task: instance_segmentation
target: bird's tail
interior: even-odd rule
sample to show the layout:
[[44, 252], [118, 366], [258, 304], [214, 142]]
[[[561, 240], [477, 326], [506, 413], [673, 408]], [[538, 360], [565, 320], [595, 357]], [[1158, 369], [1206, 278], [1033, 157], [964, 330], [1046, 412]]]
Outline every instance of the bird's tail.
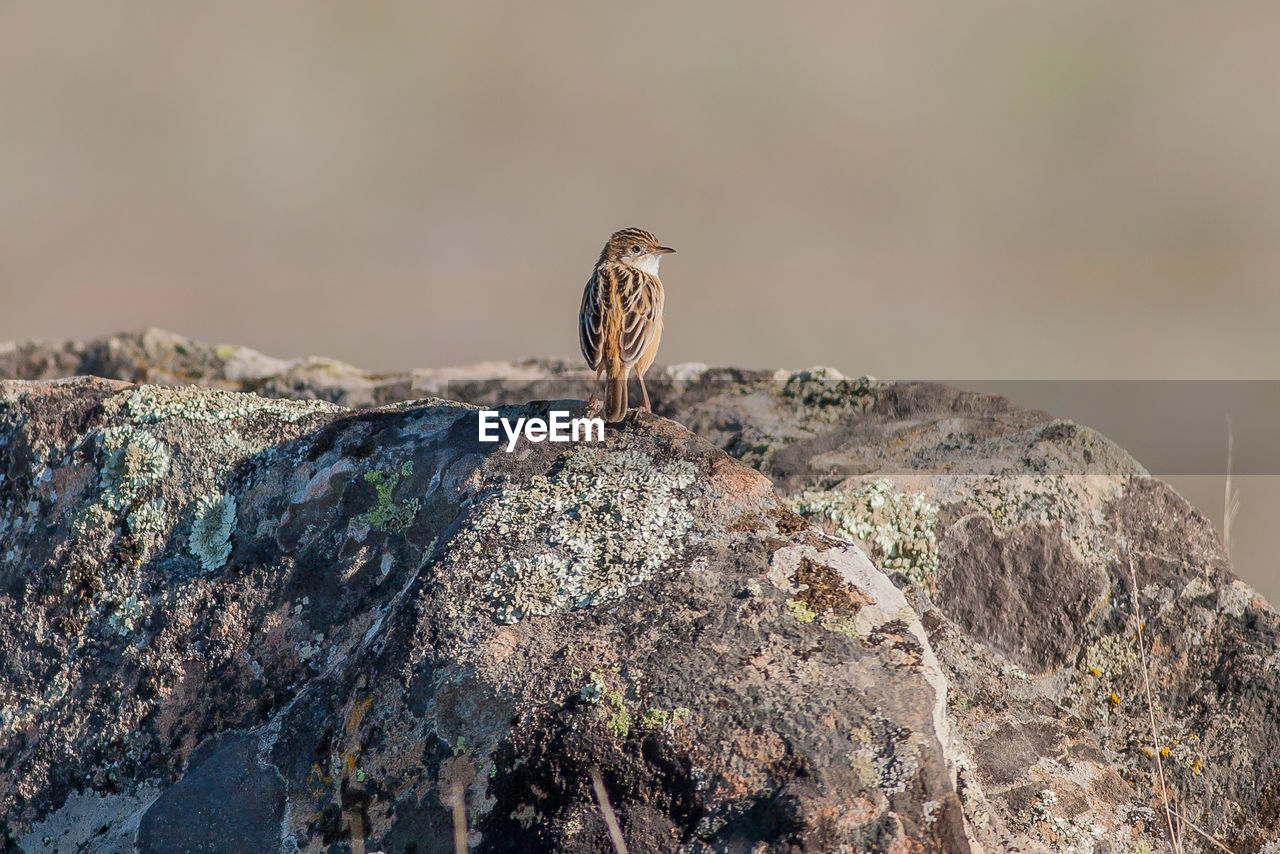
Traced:
[[606, 421], [611, 422], [621, 421], [625, 417], [627, 410], [627, 384], [626, 380], [627, 370], [623, 365], [619, 364], [608, 370], [606, 385], [606, 400], [605, 413]]

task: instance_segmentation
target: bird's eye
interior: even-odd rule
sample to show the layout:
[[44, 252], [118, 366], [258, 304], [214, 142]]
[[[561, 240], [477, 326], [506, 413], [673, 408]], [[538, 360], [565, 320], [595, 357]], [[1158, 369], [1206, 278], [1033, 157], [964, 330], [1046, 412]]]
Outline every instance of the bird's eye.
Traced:
[[641, 246], [637, 244], [633, 244], [630, 251], [634, 254], [640, 254], [642, 250]]

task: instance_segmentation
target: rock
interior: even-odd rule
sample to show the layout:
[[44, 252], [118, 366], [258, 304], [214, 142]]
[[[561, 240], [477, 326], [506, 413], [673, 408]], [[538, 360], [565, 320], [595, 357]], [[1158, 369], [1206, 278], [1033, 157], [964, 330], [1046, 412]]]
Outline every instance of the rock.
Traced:
[[[172, 388], [85, 379], [0, 383], [0, 568], [1, 804], [10, 843], [25, 851], [322, 850], [357, 839], [370, 851], [452, 851], [454, 799], [461, 793], [473, 851], [601, 851], [610, 844], [590, 776], [598, 768], [628, 844], [637, 851], [826, 850], [970, 850], [952, 763], [945, 680], [907, 597], [852, 544], [820, 534], [782, 506], [767, 479], [669, 420], [647, 416], [598, 444], [526, 445], [510, 454], [478, 441], [475, 408], [436, 399], [364, 411], [194, 387]], [[506, 409], [507, 417], [545, 414], [548, 403]]]
[[[856, 638], [909, 669], [926, 684], [945, 685], [946, 709], [931, 725], [941, 756], [900, 793], [878, 775], [864, 805], [847, 778], [798, 776], [785, 785], [827, 785], [849, 797], [832, 816], [861, 818], [864, 829], [896, 809], [904, 840], [920, 841], [912, 808], [896, 806], [907, 793], [941, 792], [920, 809], [945, 821], [924, 850], [1124, 852], [1167, 849], [1169, 831], [1155, 759], [1157, 754], [1184, 850], [1220, 850], [1204, 833], [1235, 851], [1273, 853], [1280, 848], [1280, 625], [1275, 609], [1234, 577], [1212, 526], [1177, 494], [1095, 431], [993, 397], [926, 383], [880, 383], [821, 369], [788, 373], [677, 366], [649, 374], [655, 410], [769, 477], [785, 509], [743, 514], [732, 536], [765, 538], [768, 568], [723, 586], [671, 594], [713, 614], [721, 596], [738, 603], [780, 596], [797, 624], [832, 638], [872, 605], [888, 601], [856, 551], [841, 551], [838, 542], [857, 543], [893, 580], [927, 636], [882, 624], [879, 630], [851, 627]], [[13, 345], [0, 359], [0, 371], [61, 370], [69, 352], [113, 352], [115, 376], [156, 382], [181, 369], [201, 384], [364, 407], [433, 394], [484, 406], [585, 397], [591, 377], [563, 363], [541, 360], [375, 377], [346, 367], [326, 373], [241, 352], [234, 364], [192, 357], [202, 346], [153, 332], [85, 345]], [[630, 776], [600, 765], [640, 850], [698, 850], [699, 839], [649, 843], [673, 824], [691, 786], [672, 769], [686, 767], [696, 742], [693, 738], [666, 753], [640, 748], [666, 771]], [[729, 577], [712, 556], [694, 572], [657, 573], [617, 599], [570, 613], [599, 615], [599, 631], [617, 631], [617, 609], [692, 579]], [[602, 850], [607, 848], [581, 768], [551, 765], [561, 777], [523, 777], [556, 802], [575, 785], [578, 811], [558, 825], [588, 827]], [[99, 468], [126, 485], [161, 464], [143, 441], [117, 433], [105, 439]], [[410, 838], [448, 840], [451, 820], [433, 784], [412, 779], [422, 817], [385, 849], [406, 851]], [[503, 754], [540, 757], [598, 743], [558, 717]], [[877, 675], [850, 685], [825, 675], [819, 696], [844, 708], [888, 696]], [[719, 772], [752, 780], [781, 761], [763, 734]], [[501, 532], [494, 542], [560, 547], [554, 527], [527, 522]], [[870, 726], [876, 770], [907, 767]], [[90, 427], [71, 409], [34, 430], [43, 435]], [[710, 671], [729, 662], [706, 660], [679, 633], [662, 641]], [[755, 819], [746, 832], [781, 840], [789, 818]], [[644, 418], [629, 423], [617, 440], [639, 441], [662, 422]], [[467, 778], [481, 768], [464, 749], [444, 773]], [[181, 762], [166, 777], [133, 775], [130, 793], [178, 778]], [[63, 787], [76, 797], [109, 797], [100, 783]], [[888, 850], [888, 838], [863, 836], [858, 850]], [[473, 661], [457, 647], [431, 640], [451, 661]], [[333, 840], [342, 838], [341, 809], [326, 819]], [[12, 695], [44, 702], [34, 680]], [[631, 694], [604, 681], [585, 695]], [[518, 806], [523, 816], [541, 815], [547, 800]], [[14, 634], [29, 660], [42, 645]], [[811, 836], [797, 842], [801, 850], [831, 850]], [[526, 521], [538, 515], [520, 502], [506, 506]], [[525, 601], [521, 594], [491, 598], [501, 608]], [[311, 533], [341, 521], [327, 516], [304, 527]], [[745, 546], [728, 550], [737, 563], [757, 553]], [[700, 543], [707, 535], [694, 525], [681, 540]], [[144, 501], [128, 512], [148, 527]], [[513, 628], [562, 616], [524, 616]], [[749, 659], [761, 668], [773, 679], [772, 659]], [[474, 524], [469, 508], [451, 537]], [[632, 722], [651, 707], [626, 707]], [[483, 798], [507, 791], [492, 783]], [[520, 838], [537, 851], [540, 839]]]

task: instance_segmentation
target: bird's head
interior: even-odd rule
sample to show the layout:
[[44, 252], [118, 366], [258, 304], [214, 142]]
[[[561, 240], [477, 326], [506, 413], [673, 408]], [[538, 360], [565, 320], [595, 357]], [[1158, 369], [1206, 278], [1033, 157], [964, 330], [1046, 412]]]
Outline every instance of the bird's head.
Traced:
[[676, 252], [672, 248], [660, 245], [656, 237], [650, 232], [636, 228], [626, 228], [612, 234], [601, 253], [601, 260], [631, 266], [653, 275], [657, 274], [660, 261], [663, 255]]

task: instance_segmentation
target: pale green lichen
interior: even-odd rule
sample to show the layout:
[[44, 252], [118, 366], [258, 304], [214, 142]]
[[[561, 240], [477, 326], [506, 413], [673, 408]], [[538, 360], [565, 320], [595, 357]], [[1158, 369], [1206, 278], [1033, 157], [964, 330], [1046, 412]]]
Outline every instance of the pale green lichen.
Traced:
[[88, 535], [101, 530], [112, 524], [115, 518], [103, 503], [94, 502], [88, 504], [77, 510], [72, 518], [71, 531], [77, 537]]
[[658, 730], [665, 729], [669, 722], [671, 717], [670, 713], [664, 710], [654, 708], [650, 708], [643, 711], [639, 719], [639, 725], [642, 729], [651, 730]]
[[166, 529], [168, 522], [167, 515], [164, 510], [162, 501], [156, 499], [151, 501], [143, 502], [132, 511], [127, 518], [126, 523], [131, 534], [137, 537], [157, 537]]
[[205, 571], [213, 571], [224, 565], [231, 553], [230, 535], [235, 526], [236, 502], [234, 496], [217, 494], [203, 496], [197, 501], [194, 520], [188, 540], [188, 547], [192, 555], [196, 557]]
[[179, 416], [189, 421], [212, 424], [240, 418], [259, 413], [267, 413], [280, 420], [294, 423], [314, 414], [338, 411], [340, 407], [324, 401], [314, 400], [299, 401], [262, 398], [253, 393], [230, 392], [218, 389], [143, 385], [125, 394], [122, 404], [128, 414], [139, 423], [155, 423]]
[[820, 619], [820, 623], [825, 629], [857, 639], [860, 635], [855, 618], [831, 614], [825, 614]]
[[164, 443], [146, 431], [127, 426], [116, 426], [104, 430], [99, 440], [101, 450], [105, 457], [100, 467], [99, 478], [103, 503], [115, 510], [123, 510], [131, 504], [143, 488], [164, 476], [170, 466], [170, 456]]
[[647, 453], [637, 450], [602, 452], [584, 450], [572, 455], [552, 477], [536, 476], [522, 489], [505, 491], [484, 504], [460, 546], [462, 552], [482, 553], [499, 568], [491, 574], [485, 592], [494, 604], [494, 616], [499, 622], [513, 623], [528, 615], [544, 615], [619, 599], [631, 588], [655, 576], [679, 552], [684, 535], [693, 527], [694, 518], [682, 493], [695, 482], [696, 468], [683, 459], [658, 465]]
[[1054, 842], [1054, 850], [1076, 852], [1080, 854], [1092, 854], [1100, 849], [1102, 838], [1109, 836], [1107, 827], [1090, 820], [1088, 812], [1068, 818], [1055, 815], [1053, 808], [1060, 800], [1052, 789], [1043, 789], [1028, 811], [1036, 827], [1048, 829], [1049, 833], [1043, 834]]
[[1138, 663], [1138, 654], [1135, 643], [1123, 634], [1107, 634], [1083, 647], [1076, 666], [1076, 676], [1066, 694], [1077, 713], [1085, 717], [1108, 716], [1116, 704], [1109, 702], [1116, 683]]
[[939, 555], [935, 527], [939, 508], [928, 500], [924, 494], [900, 492], [890, 480], [880, 479], [856, 488], [803, 492], [788, 501], [791, 509], [807, 517], [823, 517], [834, 523], [841, 534], [864, 543], [873, 560], [884, 569], [904, 572], [911, 580], [919, 581], [932, 576], [938, 568]]
[[66, 696], [71, 686], [67, 675], [66, 664], [64, 669], [55, 675], [39, 698], [31, 699], [15, 704], [0, 706], [0, 735], [8, 735], [30, 725], [32, 721], [42, 720]]
[[650, 731], [666, 730], [687, 720], [692, 712], [682, 706], [670, 711], [654, 707], [639, 708], [637, 704], [629, 703], [623, 690], [609, 687], [609, 678], [603, 673], [594, 670], [590, 675], [591, 681], [578, 690], [578, 697], [582, 702], [599, 707], [599, 719], [603, 721], [607, 730], [617, 738], [626, 738], [635, 729]]
[[605, 712], [608, 716], [605, 726], [616, 738], [625, 738], [629, 735], [634, 719], [626, 704], [624, 696], [618, 691], [606, 692], [603, 698], [605, 705], [612, 712]]
[[120, 636], [126, 635], [135, 629], [141, 614], [142, 608], [136, 596], [131, 595], [118, 604], [108, 620], [108, 622]]
[[370, 510], [356, 517], [353, 521], [357, 526], [377, 528], [393, 533], [403, 531], [411, 525], [421, 503], [417, 497], [398, 502], [393, 499], [393, 493], [402, 478], [412, 476], [413, 462], [409, 460], [404, 462], [398, 470], [388, 473], [376, 470], [364, 473], [364, 480], [373, 485], [376, 492], [376, 503]]

